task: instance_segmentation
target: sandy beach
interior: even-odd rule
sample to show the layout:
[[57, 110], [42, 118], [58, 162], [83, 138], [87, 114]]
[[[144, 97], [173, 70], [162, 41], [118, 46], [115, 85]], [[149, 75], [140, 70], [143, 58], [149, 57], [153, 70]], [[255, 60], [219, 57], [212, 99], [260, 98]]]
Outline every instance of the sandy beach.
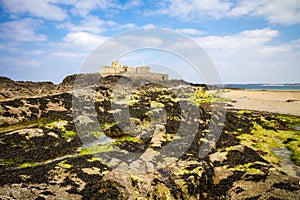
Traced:
[[271, 112], [285, 114], [290, 114], [300, 116], [300, 91], [276, 91], [254, 90], [246, 90], [226, 89], [225, 96], [231, 100], [229, 103], [235, 108], [240, 109], [245, 109]]

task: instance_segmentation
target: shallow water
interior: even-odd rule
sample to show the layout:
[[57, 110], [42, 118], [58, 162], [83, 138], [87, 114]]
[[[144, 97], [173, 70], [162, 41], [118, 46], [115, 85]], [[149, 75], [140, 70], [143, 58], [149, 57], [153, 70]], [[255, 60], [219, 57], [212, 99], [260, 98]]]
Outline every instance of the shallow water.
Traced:
[[114, 140], [115, 142], [115, 140], [109, 137], [108, 137], [104, 134], [102, 135], [96, 140], [90, 143], [84, 144], [79, 148], [85, 148], [98, 145], [102, 144], [101, 145], [113, 142]]
[[285, 147], [280, 147], [278, 148], [272, 148], [272, 150], [277, 157], [280, 158], [281, 162], [281, 168], [288, 174], [292, 176], [299, 177], [300, 177], [300, 167], [296, 166], [291, 160], [290, 158], [292, 153]]
[[298, 125], [293, 125], [292, 128], [297, 131], [299, 131], [300, 129], [300, 124], [296, 124]]
[[[90, 143], [85, 144], [79, 147], [76, 152], [58, 157], [45, 161], [32, 163], [38, 165], [42, 165], [66, 159], [66, 158], [75, 157], [79, 155], [81, 149], [93, 146], [106, 144], [115, 141], [115, 140], [103, 134], [102, 136], [101, 136], [96, 140]], [[11, 167], [11, 169], [16, 170], [14, 169], [19, 169], [19, 167]]]
[[224, 87], [227, 88], [238, 88], [243, 89], [260, 90], [300, 90], [300, 85], [298, 84], [225, 84]]

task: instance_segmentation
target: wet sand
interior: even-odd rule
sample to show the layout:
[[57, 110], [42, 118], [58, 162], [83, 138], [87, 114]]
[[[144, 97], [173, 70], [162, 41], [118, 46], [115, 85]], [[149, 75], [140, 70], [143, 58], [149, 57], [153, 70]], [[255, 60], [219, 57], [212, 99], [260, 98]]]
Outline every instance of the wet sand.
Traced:
[[300, 116], [300, 91], [276, 91], [254, 90], [246, 90], [226, 89], [224, 96], [225, 97], [230, 99], [229, 103], [234, 107], [232, 108], [243, 109], [265, 111], [284, 114], [290, 114]]

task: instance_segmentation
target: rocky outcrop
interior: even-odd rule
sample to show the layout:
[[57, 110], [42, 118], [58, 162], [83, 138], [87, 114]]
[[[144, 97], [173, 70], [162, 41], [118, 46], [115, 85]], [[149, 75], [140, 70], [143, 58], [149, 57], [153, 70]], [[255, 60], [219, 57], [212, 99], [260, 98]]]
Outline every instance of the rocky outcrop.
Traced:
[[[296, 199], [300, 196], [299, 173], [299, 132], [293, 128], [300, 124], [299, 117], [289, 116], [251, 111], [228, 110], [226, 113], [218, 109], [222, 99], [207, 92], [208, 88], [201, 85], [188, 85], [181, 81], [170, 81], [163, 85], [146, 82], [141, 80], [133, 81], [119, 77], [105, 77], [96, 85], [87, 85], [78, 93], [65, 92], [74, 87], [75, 76], [67, 77], [54, 94], [45, 93], [37, 97], [20, 97], [16, 99], [3, 99], [0, 104], [0, 199], [7, 199], [212, 199]], [[285, 158], [276, 154], [278, 147], [290, 152], [291, 157]], [[222, 126], [219, 138], [214, 137], [218, 130], [215, 125]], [[16, 84], [9, 79], [1, 78], [0, 81], [10, 84]], [[120, 87], [118, 92], [113, 91], [115, 87]], [[208, 152], [204, 156], [200, 156], [204, 152]], [[221, 123], [223, 116], [226, 120]]]
[[0, 91], [0, 100], [5, 99], [12, 99], [26, 97], [38, 96], [46, 94], [50, 94], [52, 93], [56, 90], [56, 86], [53, 83], [49, 82], [34, 82], [26, 81], [28, 82], [20, 81], [14, 81], [8, 78], [4, 77], [0, 77], [0, 82], [1, 86]]

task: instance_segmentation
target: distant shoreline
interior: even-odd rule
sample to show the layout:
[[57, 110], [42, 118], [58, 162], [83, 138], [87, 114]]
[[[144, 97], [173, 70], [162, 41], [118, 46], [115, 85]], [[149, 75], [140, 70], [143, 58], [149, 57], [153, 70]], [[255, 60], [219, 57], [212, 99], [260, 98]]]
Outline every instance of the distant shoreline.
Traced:
[[296, 83], [298, 84], [224, 84], [223, 87], [227, 89], [236, 89], [253, 90], [259, 90], [276, 91], [300, 91], [300, 84]]

